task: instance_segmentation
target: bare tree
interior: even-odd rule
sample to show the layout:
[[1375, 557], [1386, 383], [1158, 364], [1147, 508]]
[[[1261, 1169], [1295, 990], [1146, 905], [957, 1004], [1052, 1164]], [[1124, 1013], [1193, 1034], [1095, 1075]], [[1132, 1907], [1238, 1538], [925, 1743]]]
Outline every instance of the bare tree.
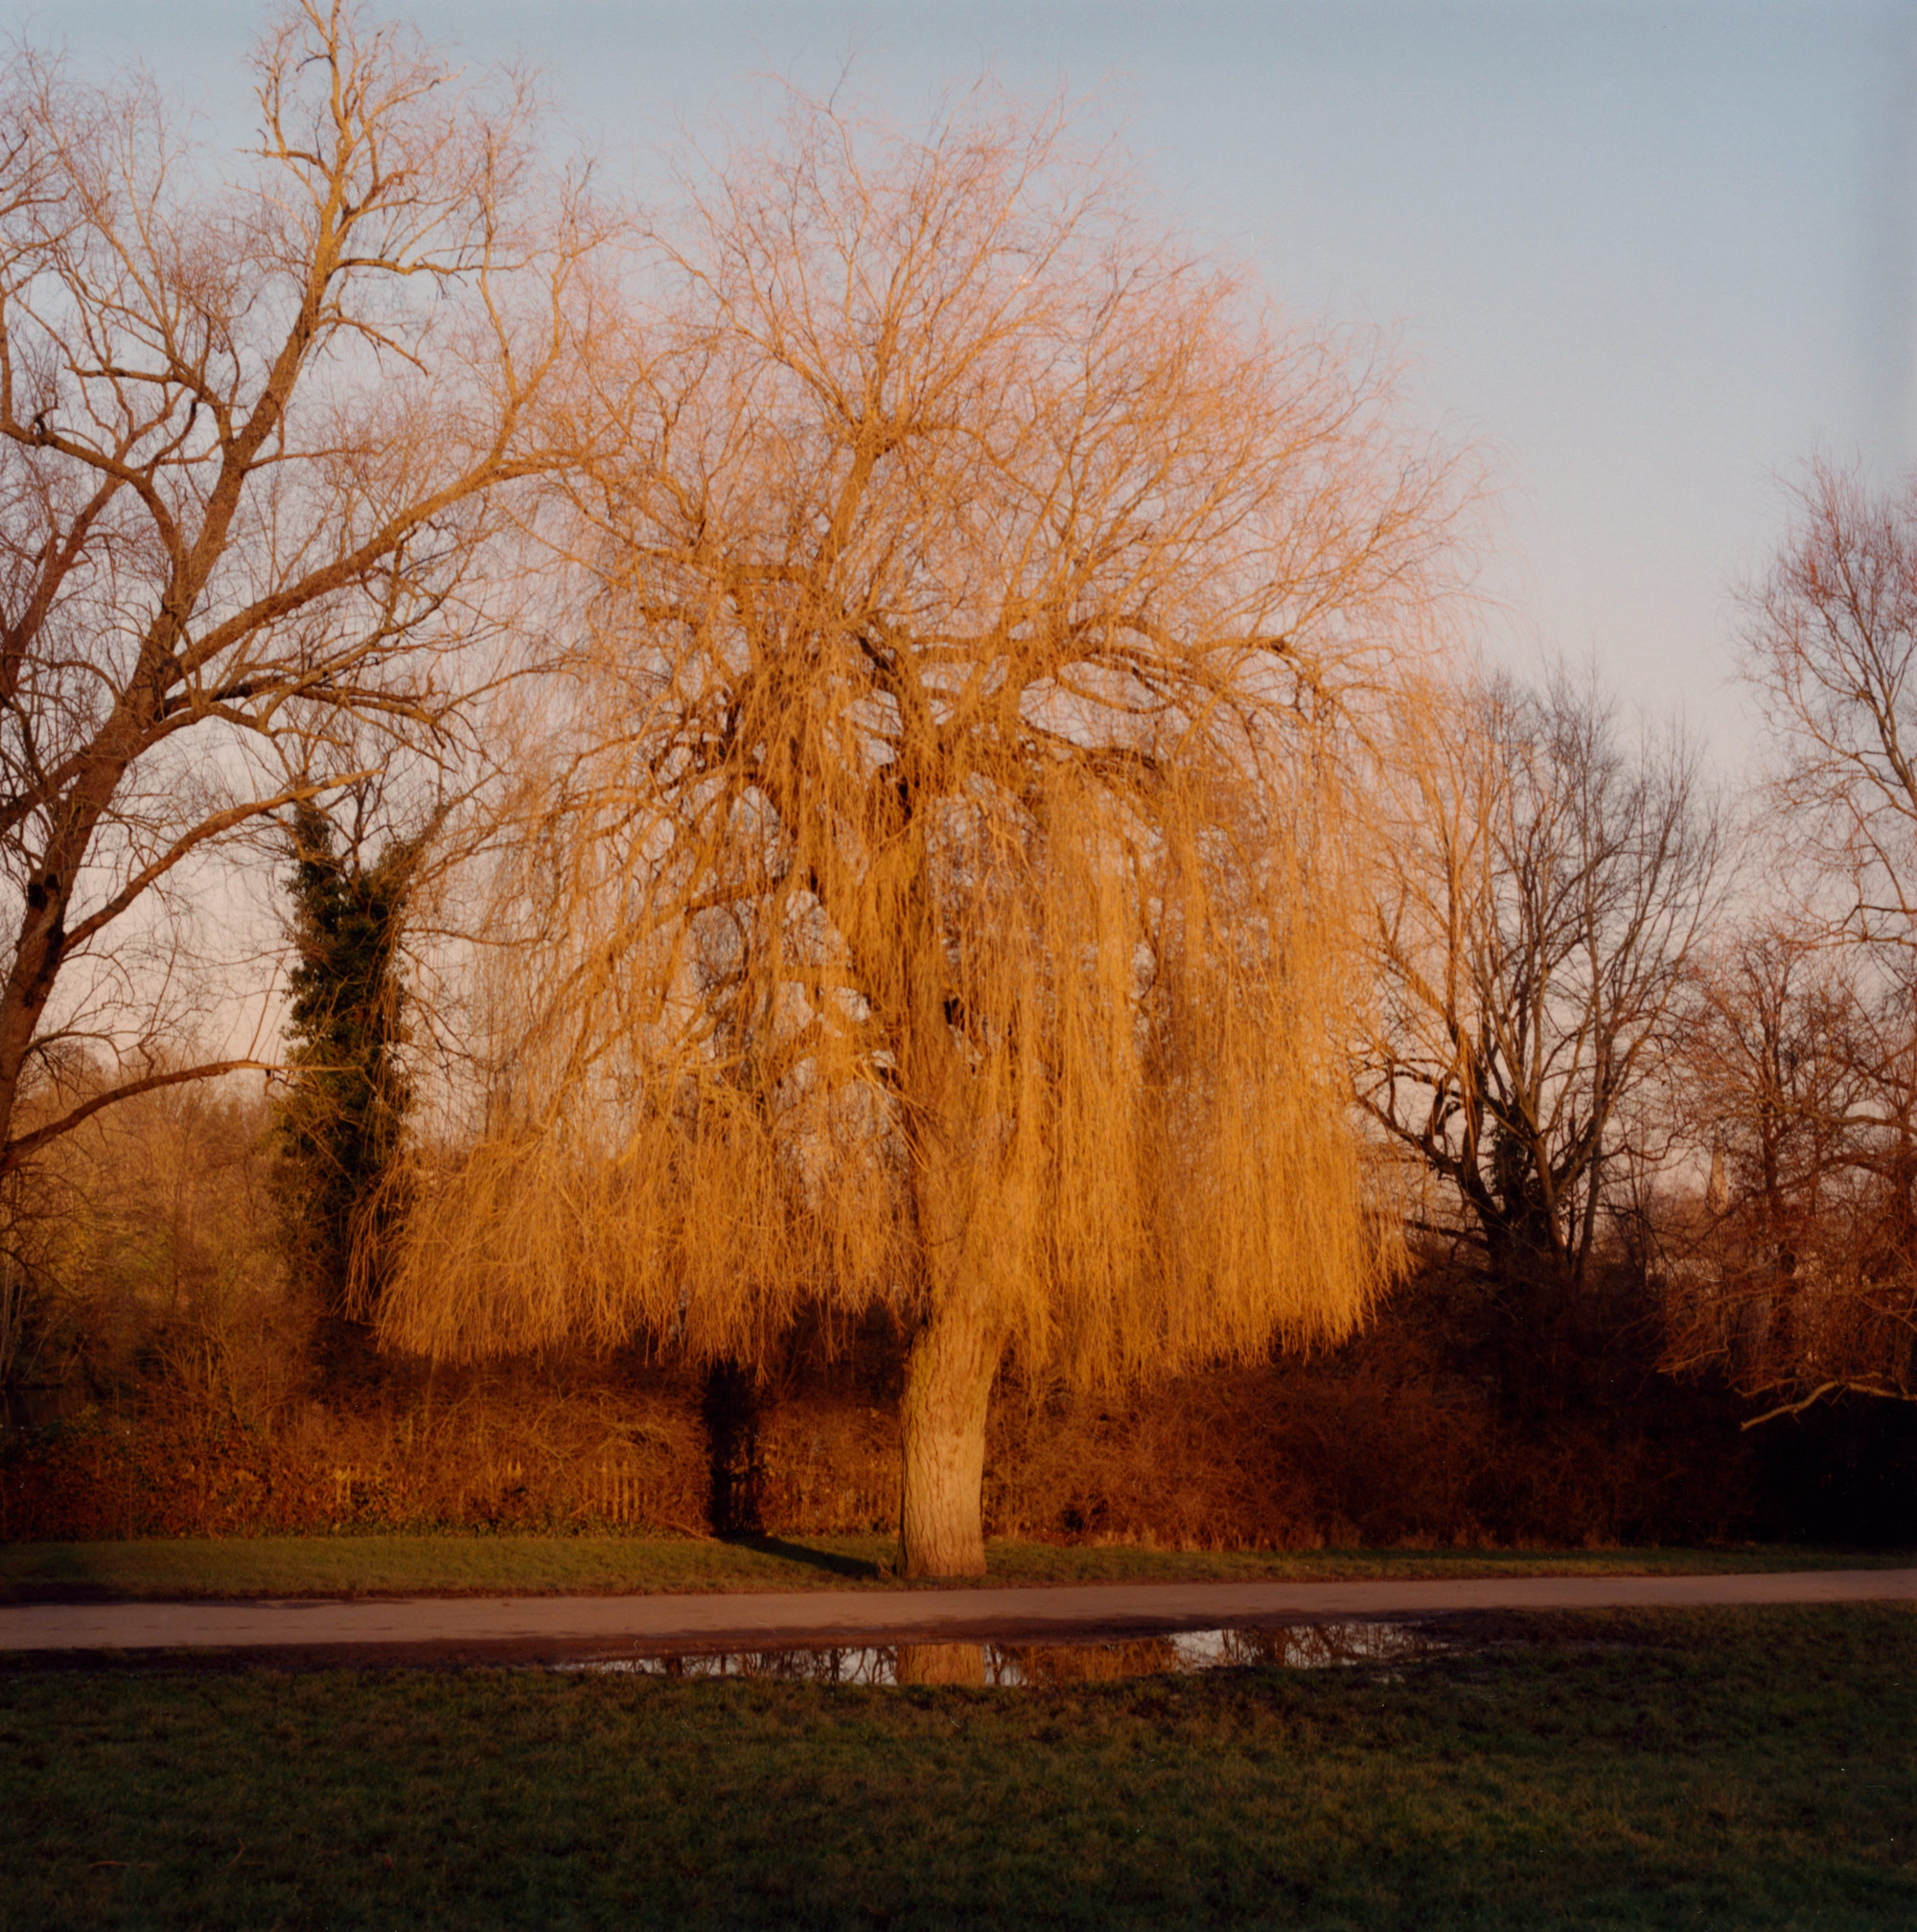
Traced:
[[1796, 518], [1769, 573], [1747, 596], [1742, 668], [1770, 736], [1774, 759], [1766, 789], [1767, 845], [1798, 901], [1790, 932], [1753, 932], [1717, 974], [1692, 1058], [1695, 1092], [1729, 1159], [1696, 1264], [1682, 1284], [1678, 1347], [1686, 1360], [1716, 1359], [1781, 1414], [1839, 1392], [1911, 1397], [1917, 1327], [1917, 1024], [1911, 949], [1917, 945], [1917, 484], [1873, 495], [1858, 473], [1814, 462], [1796, 493]]
[[1685, 1104], [1710, 1135], [1715, 1158], [1700, 1226], [1673, 1241], [1671, 1366], [1722, 1365], [1743, 1393], [1769, 1403], [1759, 1422], [1843, 1392], [1917, 1399], [1917, 1006], [1904, 979], [1871, 984], [1865, 957], [1790, 930], [1764, 926], [1742, 936], [1705, 977], [1681, 1052]]
[[1870, 1019], [1848, 959], [1786, 928], [1765, 924], [1736, 935], [1718, 955], [1700, 964], [1697, 998], [1688, 1003], [1684, 1040], [1678, 1057], [1682, 1089], [1712, 1156], [1704, 1206], [1721, 1238], [1732, 1230], [1741, 1252], [1738, 1272], [1783, 1289], [1794, 1276], [1831, 1203], [1827, 1192], [1846, 1163], [1847, 1130], [1865, 1100], [1862, 1064]]
[[1237, 286], [1141, 227], [1052, 115], [1027, 122], [982, 99], [919, 143], [797, 101], [774, 145], [736, 153], [661, 246], [674, 292], [646, 325], [646, 377], [626, 410], [628, 457], [583, 505], [605, 590], [572, 720], [543, 724], [554, 770], [492, 928], [516, 939], [495, 969], [516, 1011], [476, 1145], [427, 1178], [387, 1305], [390, 1333], [443, 1351], [662, 1332], [705, 1355], [752, 1354], [807, 1300], [847, 1314], [882, 1301], [908, 1324], [902, 1550], [912, 1573], [979, 1572], [985, 1408], [1002, 1362], [1095, 1380], [1348, 1330], [1384, 1276], [1392, 1233], [1371, 1213], [1333, 1056], [1339, 744], [1425, 631], [1448, 503], [1443, 467], [1397, 430], [1384, 391], [1343, 342], [1260, 327]]
[[[578, 196], [536, 162], [526, 93], [510, 83], [492, 101], [459, 84], [398, 31], [369, 29], [345, 6], [296, 0], [267, 34], [257, 60], [260, 145], [247, 163], [223, 173], [186, 144], [149, 87], [91, 92], [30, 50], [12, 60], [0, 131], [0, 913], [12, 941], [0, 984], [0, 1177], [100, 1108], [145, 1090], [218, 1072], [232, 1060], [181, 1064], [165, 1039], [189, 895], [208, 889], [206, 861], [263, 818], [349, 774], [368, 744], [443, 747], [498, 617], [497, 570], [528, 492], [573, 450], [570, 402], [592, 243]], [[68, 1093], [59, 1070], [105, 1058], [119, 1074]]]
[[1917, 481], [1896, 496], [1873, 497], [1858, 474], [1813, 463], [1796, 495], [1796, 519], [1770, 573], [1747, 597], [1742, 665], [1776, 754], [1770, 783], [1772, 822], [1798, 852], [1808, 910], [1829, 934], [1874, 947], [1905, 949], [1917, 943]]
[[1440, 1189], [1439, 1230], [1472, 1241], [1513, 1325], [1543, 1323], [1541, 1298], [1577, 1289], [1586, 1276], [1605, 1202], [1606, 1181], [1643, 1119], [1635, 1106], [1669, 1053], [1677, 997], [1713, 907], [1723, 843], [1692, 750], [1674, 733], [1628, 746], [1609, 702], [1559, 669], [1539, 691], [1495, 677], [1458, 695], [1450, 711], [1426, 710], [1379, 794], [1393, 823], [1375, 897], [1375, 954], [1382, 994], [1373, 1036], [1361, 1059], [1360, 1094], [1374, 1121]]

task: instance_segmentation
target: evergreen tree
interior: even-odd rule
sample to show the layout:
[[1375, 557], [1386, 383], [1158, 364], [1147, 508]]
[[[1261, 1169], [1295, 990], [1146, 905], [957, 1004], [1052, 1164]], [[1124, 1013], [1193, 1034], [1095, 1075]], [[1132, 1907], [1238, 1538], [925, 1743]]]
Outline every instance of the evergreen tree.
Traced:
[[406, 1039], [404, 991], [397, 958], [410, 890], [428, 834], [387, 841], [372, 864], [362, 863], [357, 840], [342, 848], [336, 826], [317, 803], [298, 804], [291, 831], [290, 928], [296, 954], [287, 1031], [290, 1077], [277, 1113], [285, 1202], [296, 1264], [320, 1286], [330, 1314], [366, 1313], [380, 1293], [381, 1235], [398, 1207], [389, 1183], [412, 1092], [400, 1049]]

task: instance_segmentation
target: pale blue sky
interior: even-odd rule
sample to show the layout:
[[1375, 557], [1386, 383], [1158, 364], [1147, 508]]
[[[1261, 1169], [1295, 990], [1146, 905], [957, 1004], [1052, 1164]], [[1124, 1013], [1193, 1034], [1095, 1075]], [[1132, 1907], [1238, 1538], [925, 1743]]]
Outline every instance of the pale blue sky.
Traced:
[[[1326, 0], [1033, 5], [797, 0], [554, 0], [514, 7], [497, 0], [396, 0], [392, 10], [479, 61], [523, 53], [615, 166], [647, 172], [677, 127], [745, 110], [765, 72], [828, 83], [851, 57], [853, 91], [913, 123], [941, 87], [991, 68], [1015, 92], [1092, 95], [1122, 131], [1158, 196], [1211, 242], [1253, 261], [1275, 295], [1306, 310], [1396, 326], [1418, 366], [1418, 395], [1432, 419], [1481, 441], [1504, 493], [1499, 550], [1489, 578], [1513, 613], [1499, 649], [1538, 641], [1597, 658], [1620, 690], [1656, 709], [1678, 703], [1732, 755], [1744, 735], [1726, 687], [1736, 582], [1759, 565], [1782, 523], [1780, 482], [1816, 447], [1895, 477], [1917, 456], [1916, 0], [1700, 0], [1332, 5]], [[57, 7], [11, 0], [0, 16], [91, 61], [137, 57], [220, 119], [243, 98], [243, 60], [265, 12], [248, 0], [68, 0]]]

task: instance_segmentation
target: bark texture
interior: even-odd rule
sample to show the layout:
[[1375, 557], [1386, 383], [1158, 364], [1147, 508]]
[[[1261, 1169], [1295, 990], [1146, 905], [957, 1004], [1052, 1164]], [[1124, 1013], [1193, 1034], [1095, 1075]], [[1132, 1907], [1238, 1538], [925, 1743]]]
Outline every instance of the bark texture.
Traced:
[[948, 1577], [983, 1576], [986, 1567], [981, 1505], [988, 1399], [1003, 1351], [1003, 1341], [975, 1311], [947, 1305], [931, 1318], [910, 1349], [901, 1413], [902, 1459], [901, 1564], [907, 1576]]

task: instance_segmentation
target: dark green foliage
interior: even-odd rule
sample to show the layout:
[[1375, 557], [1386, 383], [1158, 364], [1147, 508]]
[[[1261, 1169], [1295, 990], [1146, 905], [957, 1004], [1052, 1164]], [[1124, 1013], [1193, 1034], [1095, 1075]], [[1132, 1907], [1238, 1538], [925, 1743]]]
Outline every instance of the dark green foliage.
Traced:
[[296, 1266], [313, 1280], [333, 1315], [365, 1311], [379, 1297], [381, 1235], [399, 1212], [392, 1183], [412, 1091], [401, 1052], [407, 1036], [399, 953], [409, 896], [428, 834], [386, 840], [377, 859], [364, 863], [357, 840], [342, 846], [336, 827], [317, 803], [298, 804], [292, 828], [291, 934], [298, 960], [290, 976], [289, 1078], [275, 1120], [283, 1157], [282, 1186]]

